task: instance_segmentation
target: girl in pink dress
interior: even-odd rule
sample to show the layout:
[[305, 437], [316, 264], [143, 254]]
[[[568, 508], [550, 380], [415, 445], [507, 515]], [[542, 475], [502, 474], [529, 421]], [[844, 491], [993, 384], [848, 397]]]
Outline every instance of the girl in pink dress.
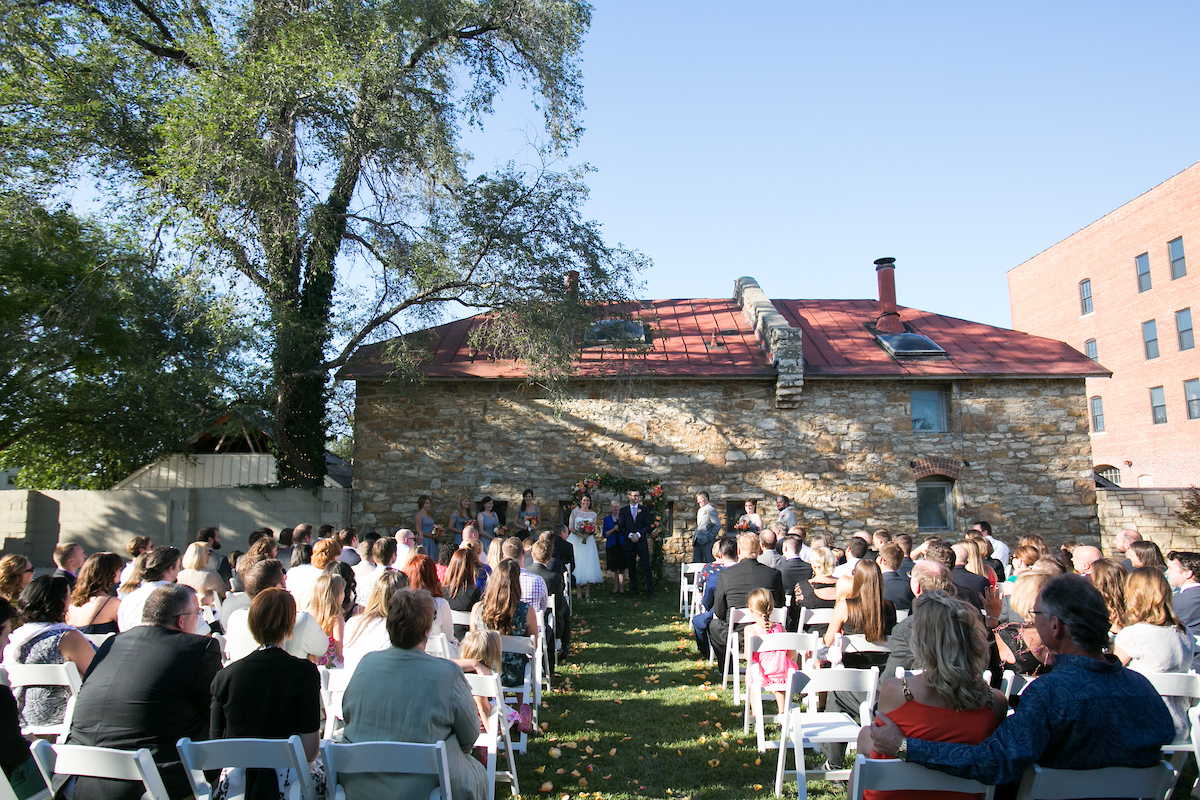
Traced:
[[[790, 673], [799, 669], [795, 660], [797, 652], [776, 650], [754, 653], [747, 671], [747, 687], [786, 683], [789, 679]], [[746, 652], [749, 652], [749, 644], [751, 637], [761, 637], [767, 634], [784, 632], [784, 627], [779, 623], [771, 623], [770, 617], [774, 610], [773, 598], [769, 590], [762, 587], [751, 592], [747, 598], [747, 607], [755, 621], [745, 629]], [[779, 709], [784, 708], [785, 692], [776, 690], [775, 695]]]

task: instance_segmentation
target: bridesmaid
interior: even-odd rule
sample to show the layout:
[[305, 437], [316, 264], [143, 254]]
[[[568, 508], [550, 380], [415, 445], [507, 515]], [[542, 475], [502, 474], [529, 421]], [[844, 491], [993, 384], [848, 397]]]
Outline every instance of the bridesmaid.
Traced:
[[436, 524], [431, 512], [431, 497], [422, 494], [418, 499], [418, 510], [414, 518], [414, 530], [419, 532], [424, 537], [422, 542], [428, 555], [436, 562], [438, 551], [438, 543], [432, 536]]
[[470, 512], [470, 497], [464, 494], [459, 500], [458, 505], [450, 514], [447, 529], [453, 536], [452, 542], [455, 547], [459, 546], [463, 540], [463, 532], [466, 525], [475, 521]]
[[535, 539], [540, 525], [540, 509], [534, 502], [534, 494], [532, 489], [525, 489], [517, 518], [518, 534], [523, 539], [533, 536]]
[[477, 516], [476, 522], [480, 532], [480, 538], [484, 547], [487, 548], [495, 536], [495, 531], [499, 524], [499, 519], [497, 514], [493, 510], [494, 502], [490, 496], [485, 496], [482, 501], [483, 510]]

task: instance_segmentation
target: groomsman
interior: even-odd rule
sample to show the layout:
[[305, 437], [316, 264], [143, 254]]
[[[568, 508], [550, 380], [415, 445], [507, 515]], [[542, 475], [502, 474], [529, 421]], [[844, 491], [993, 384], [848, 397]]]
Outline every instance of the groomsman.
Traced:
[[649, 510], [641, 506], [640, 491], [628, 491], [629, 505], [621, 509], [618, 520], [618, 530], [623, 535], [626, 563], [630, 576], [631, 593], [636, 595], [638, 591], [638, 581], [636, 559], [640, 557], [649, 600], [653, 600], [654, 592], [650, 561], [649, 538], [652, 528], [652, 517]]
[[693, 547], [692, 563], [713, 563], [712, 551], [714, 543], [721, 527], [720, 518], [715, 508], [711, 505], [709, 493], [705, 490], [696, 494], [698, 509], [696, 531], [692, 541]]

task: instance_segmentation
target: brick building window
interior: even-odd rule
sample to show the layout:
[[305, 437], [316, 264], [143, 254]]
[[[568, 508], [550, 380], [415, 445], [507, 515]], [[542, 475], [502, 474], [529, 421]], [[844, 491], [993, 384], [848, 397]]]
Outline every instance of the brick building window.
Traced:
[[1156, 321], [1151, 320], [1142, 323], [1142, 329], [1145, 353], [1146, 360], [1154, 359], [1159, 357], [1159, 352]]
[[944, 432], [948, 431], [947, 416], [947, 393], [942, 390], [913, 390], [910, 395], [910, 401], [912, 425], [914, 431], [927, 432]]
[[1150, 394], [1152, 410], [1152, 419], [1154, 424], [1165, 424], [1167, 421], [1167, 413], [1164, 390], [1162, 386], [1150, 388]]
[[1101, 465], [1094, 470], [1103, 478], [1115, 484], [1120, 485], [1121, 474], [1119, 469], [1115, 467], [1107, 465]]
[[1097, 339], [1090, 339], [1085, 342], [1085, 353], [1087, 357], [1094, 361], [1098, 362], [1098, 354]]
[[1149, 263], [1148, 253], [1143, 253], [1135, 258], [1135, 265], [1138, 289], [1139, 293], [1147, 291], [1152, 288]]
[[1178, 335], [1179, 349], [1182, 351], [1194, 348], [1194, 337], [1190, 307], [1176, 312], [1175, 317]]
[[1185, 397], [1187, 406], [1187, 411], [1188, 419], [1200, 419], [1200, 379], [1191, 379], [1184, 382]]
[[1101, 396], [1096, 396], [1089, 399], [1092, 423], [1092, 431], [1096, 433], [1105, 432], [1103, 405]]
[[1168, 242], [1168, 246], [1170, 262], [1171, 276], [1173, 280], [1187, 275], [1182, 236], [1172, 241]]
[[954, 529], [953, 498], [954, 481], [939, 476], [917, 480], [918, 515], [918, 531], [942, 531]]
[[1081, 308], [1081, 314], [1086, 315], [1093, 312], [1092, 292], [1090, 279], [1085, 279], [1079, 283], [1079, 289]]

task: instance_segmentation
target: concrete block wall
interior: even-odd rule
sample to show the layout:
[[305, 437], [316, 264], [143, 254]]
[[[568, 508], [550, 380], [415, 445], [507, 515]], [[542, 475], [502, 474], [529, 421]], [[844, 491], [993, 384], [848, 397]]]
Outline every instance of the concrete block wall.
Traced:
[[1116, 553], [1112, 545], [1115, 535], [1122, 529], [1137, 530], [1145, 540], [1155, 541], [1164, 554], [1172, 550], [1200, 551], [1200, 529], [1189, 527], [1175, 516], [1190, 489], [1097, 489], [1097, 504], [1102, 533], [1103, 547], [1106, 553]]

